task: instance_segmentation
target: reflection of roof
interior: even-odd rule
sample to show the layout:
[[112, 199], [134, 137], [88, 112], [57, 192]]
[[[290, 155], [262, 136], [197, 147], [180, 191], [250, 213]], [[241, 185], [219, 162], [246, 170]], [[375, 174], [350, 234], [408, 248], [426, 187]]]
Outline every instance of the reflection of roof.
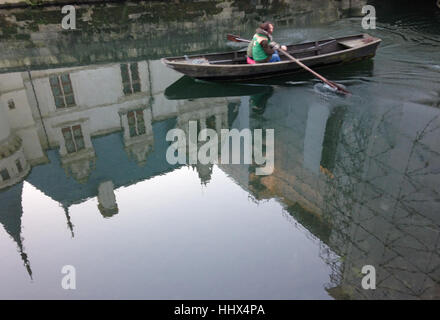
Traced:
[[32, 271], [28, 260], [27, 255], [24, 251], [21, 235], [22, 223], [22, 194], [23, 184], [22, 182], [15, 185], [4, 191], [0, 192], [0, 224], [2, 224], [7, 233], [10, 235], [17, 244], [20, 252], [20, 255], [22, 259], [27, 271], [32, 279]]
[[22, 195], [23, 183], [19, 183], [6, 190], [0, 192], [0, 222], [3, 226], [9, 235], [13, 238], [15, 242], [20, 245], [21, 241], [20, 235], [21, 231], [22, 201]]
[[100, 183], [111, 180], [116, 188], [129, 185], [174, 170], [179, 165], [170, 165], [166, 160], [166, 150], [169, 144], [165, 138], [168, 130], [175, 128], [176, 122], [175, 118], [153, 123], [154, 144], [153, 149], [148, 155], [145, 166], [141, 167], [132, 159], [130, 159], [127, 153], [124, 149], [123, 141], [121, 132], [99, 137], [93, 139], [93, 145], [95, 150], [96, 158], [95, 169], [91, 172], [86, 184], [82, 184], [66, 174], [60, 163], [59, 153], [55, 150], [51, 150], [47, 152], [50, 163], [35, 167], [26, 180], [32, 184], [48, 196], [67, 207], [74, 203], [82, 202], [85, 199], [96, 196], [98, 192], [98, 187]]
[[296, 221], [306, 228], [307, 230], [326, 244], [330, 245], [331, 224], [320, 216], [314, 213], [307, 210], [306, 208], [302, 207], [300, 203], [296, 202], [286, 208], [290, 215], [294, 217]]

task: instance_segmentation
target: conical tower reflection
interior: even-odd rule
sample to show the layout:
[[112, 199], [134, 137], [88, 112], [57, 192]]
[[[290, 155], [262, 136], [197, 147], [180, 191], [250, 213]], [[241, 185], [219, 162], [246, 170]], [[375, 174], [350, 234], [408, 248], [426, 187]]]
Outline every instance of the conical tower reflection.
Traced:
[[23, 244], [23, 239], [21, 235], [22, 227], [22, 216], [23, 212], [22, 205], [22, 197], [23, 183], [19, 183], [0, 193], [0, 202], [3, 206], [0, 206], [0, 222], [6, 231], [16, 243], [23, 263], [31, 279], [33, 279], [31, 266]]

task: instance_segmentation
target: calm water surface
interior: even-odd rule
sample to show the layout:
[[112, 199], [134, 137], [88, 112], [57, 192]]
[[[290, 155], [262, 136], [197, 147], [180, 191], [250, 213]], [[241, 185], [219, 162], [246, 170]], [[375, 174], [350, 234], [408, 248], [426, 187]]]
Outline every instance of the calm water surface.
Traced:
[[[111, 29], [114, 38], [98, 43], [109, 34], [89, 28], [70, 37], [50, 30], [51, 21], [18, 37], [3, 35], [3, 44], [11, 49], [3, 52], [0, 79], [3, 128], [9, 127], [9, 136], [20, 136], [26, 175], [0, 190], [0, 298], [136, 298], [159, 299], [291, 299], [440, 298], [440, 54], [440, 10], [435, 7], [388, 6], [377, 4], [378, 26], [368, 32], [384, 40], [374, 60], [320, 70], [328, 78], [343, 84], [353, 93], [348, 99], [323, 92], [321, 86], [307, 75], [272, 80], [255, 85], [221, 85], [191, 80], [164, 67], [157, 58], [164, 55], [229, 50], [238, 47], [223, 38], [230, 31], [250, 37], [255, 24], [251, 21], [232, 30], [219, 24], [216, 30], [207, 20], [203, 35], [196, 35], [197, 26], [164, 36], [161, 22], [156, 22], [154, 49], [150, 53], [145, 39], [126, 38], [126, 21], [115, 15]], [[275, 129], [274, 172], [268, 176], [255, 176], [255, 165], [169, 165], [164, 156], [170, 143], [164, 139], [169, 129], [185, 127], [191, 119], [215, 128]], [[288, 44], [363, 32], [358, 8], [335, 17], [330, 4], [322, 16], [295, 14], [283, 16], [269, 8], [266, 14], [277, 23], [276, 40]], [[377, 289], [369, 292], [361, 288], [362, 266], [374, 265], [377, 273]], [[77, 289], [68, 291], [61, 289], [62, 266], [76, 267]], [[64, 100], [57, 102], [51, 81], [55, 75], [65, 82]], [[74, 108], [56, 109], [56, 104], [69, 104], [69, 82], [73, 92]], [[16, 13], [2, 11], [3, 19]], [[235, 12], [248, 12], [238, 4]], [[28, 72], [24, 61], [30, 61]]]

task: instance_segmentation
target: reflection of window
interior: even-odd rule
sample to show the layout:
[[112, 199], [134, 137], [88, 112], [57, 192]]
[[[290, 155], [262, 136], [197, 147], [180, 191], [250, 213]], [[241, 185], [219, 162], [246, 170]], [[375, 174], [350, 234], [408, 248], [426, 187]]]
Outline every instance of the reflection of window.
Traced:
[[206, 119], [206, 127], [210, 129], [216, 130], [216, 120], [215, 115], [214, 115], [210, 116], [210, 117]]
[[65, 74], [58, 76], [50, 76], [49, 80], [54, 98], [55, 102], [56, 108], [60, 108], [71, 107], [75, 105], [75, 103], [72, 86], [69, 74]]
[[9, 173], [7, 169], [4, 169], [0, 170], [0, 176], [1, 176], [3, 181], [9, 180], [10, 178], [10, 177]]
[[129, 128], [130, 137], [141, 135], [146, 133], [146, 130], [144, 120], [143, 110], [137, 110], [135, 111], [131, 111], [127, 113], [127, 116]]
[[16, 109], [15, 108], [15, 103], [13, 99], [9, 99], [11, 100], [8, 100], [8, 106], [10, 110]]
[[73, 153], [81, 150], [85, 148], [84, 139], [80, 125], [74, 125], [76, 126], [62, 128], [62, 133], [65, 141], [65, 145], [68, 153]]
[[16, 162], [16, 166], [18, 170], [18, 171], [20, 174], [23, 170], [23, 168], [19, 159], [17, 159]]
[[120, 66], [123, 85], [123, 91], [125, 95], [129, 95], [134, 93], [136, 92], [140, 92], [140, 82], [138, 68], [138, 63], [132, 63], [130, 64], [121, 64]]

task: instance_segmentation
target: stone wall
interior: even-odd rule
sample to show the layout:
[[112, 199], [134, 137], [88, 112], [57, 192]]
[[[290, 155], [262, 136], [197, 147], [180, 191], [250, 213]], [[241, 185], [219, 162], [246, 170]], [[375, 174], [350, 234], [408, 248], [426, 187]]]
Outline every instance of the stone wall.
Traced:
[[48, 6], [62, 4], [69, 4], [76, 3], [74, 4], [87, 3], [94, 3], [117, 2], [122, 2], [125, 0], [78, 0], [74, 1], [70, 0], [0, 0], [0, 8], [11, 8], [31, 6]]
[[[245, 36], [251, 36], [258, 22], [267, 19], [274, 21], [280, 31], [284, 28], [297, 28], [313, 26], [334, 21], [344, 16], [349, 8], [359, 11], [366, 0], [343, 1], [311, 0], [274, 0], [270, 1], [258, 0], [252, 6], [249, 1], [241, 0], [229, 1], [218, 0], [214, 1], [180, 2], [142, 2], [112, 3], [76, 6], [77, 31], [66, 31], [61, 28], [61, 21], [63, 17], [60, 6], [0, 10], [0, 72], [26, 69], [29, 64], [32, 69], [63, 66], [74, 66], [128, 60], [156, 59], [161, 57], [209, 51], [231, 50], [225, 39], [226, 34], [232, 32]], [[279, 40], [289, 41], [288, 37]]]
[[19, 0], [0, 0], [0, 3], [1, 5], [6, 4], [13, 4], [18, 3], [23, 1]]

